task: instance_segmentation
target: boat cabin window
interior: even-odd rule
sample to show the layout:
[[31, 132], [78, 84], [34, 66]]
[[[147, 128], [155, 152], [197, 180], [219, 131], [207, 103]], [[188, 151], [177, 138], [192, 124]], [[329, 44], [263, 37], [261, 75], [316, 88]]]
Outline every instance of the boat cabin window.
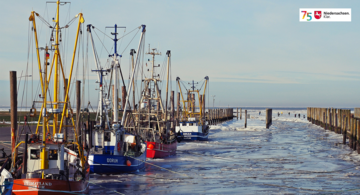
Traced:
[[193, 123], [189, 123], [189, 126], [193, 126]]
[[41, 158], [40, 157], [40, 150], [38, 149], [31, 149], [30, 152], [30, 159], [33, 160]]
[[58, 160], [58, 151], [56, 150], [49, 150], [49, 160]]
[[111, 140], [111, 132], [105, 132], [104, 135], [104, 141], [110, 142]]

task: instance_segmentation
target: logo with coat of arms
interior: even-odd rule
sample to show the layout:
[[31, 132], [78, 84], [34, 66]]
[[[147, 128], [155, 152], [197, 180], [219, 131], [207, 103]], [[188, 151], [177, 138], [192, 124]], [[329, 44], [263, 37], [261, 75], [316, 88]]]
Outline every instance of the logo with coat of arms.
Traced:
[[321, 11], [314, 11], [314, 15], [316, 19], [320, 19], [322, 14]]

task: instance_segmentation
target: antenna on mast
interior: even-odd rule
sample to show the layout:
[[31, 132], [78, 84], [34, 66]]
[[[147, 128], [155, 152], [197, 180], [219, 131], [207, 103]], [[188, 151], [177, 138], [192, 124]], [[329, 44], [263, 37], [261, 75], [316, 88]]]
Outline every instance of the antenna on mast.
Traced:
[[151, 76], [152, 80], [155, 76], [156, 77], [158, 76], [154, 75], [154, 69], [155, 67], [159, 67], [161, 65], [155, 66], [155, 55], [161, 55], [161, 52], [157, 52], [159, 51], [155, 48], [152, 48], [151, 50], [153, 51], [150, 51], [150, 44], [149, 45], [149, 50], [146, 54], [152, 55], [152, 63]]
[[193, 92], [195, 89], [195, 83], [196, 85], [200, 83], [196, 82], [196, 84], [193, 79], [192, 83], [188, 83], [189, 85], [193, 85], [189, 88], [192, 88]]

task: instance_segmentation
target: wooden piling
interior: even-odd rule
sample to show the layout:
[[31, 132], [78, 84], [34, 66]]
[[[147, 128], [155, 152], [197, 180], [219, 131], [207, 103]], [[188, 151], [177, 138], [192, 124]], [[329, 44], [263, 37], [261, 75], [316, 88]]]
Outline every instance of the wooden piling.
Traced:
[[344, 134], [345, 132], [345, 128], [346, 122], [347, 118], [346, 120], [345, 110], [342, 109], [342, 122], [341, 133]]
[[353, 150], [356, 150], [357, 146], [357, 140], [356, 142], [357, 138], [356, 140], [357, 136], [356, 138], [357, 133], [356, 128], [356, 118], [355, 120], [351, 114], [351, 110], [348, 110], [348, 114], [350, 118], [351, 122], [351, 126], [352, 140]]
[[240, 116], [240, 121], [242, 118], [242, 108], [240, 108], [240, 114], [239, 112]]
[[28, 135], [26, 132], [25, 139], [24, 147], [23, 156], [23, 161], [22, 170], [22, 174], [26, 174], [27, 172], [27, 155], [28, 147], [27, 149], [28, 143], [27, 144], [28, 140]]
[[332, 109], [328, 108], [327, 110], [326, 119], [326, 128], [327, 126], [326, 130], [330, 130], [331, 127], [330, 122], [330, 110]]
[[353, 142], [352, 144], [353, 139], [352, 138], [353, 134], [352, 129], [353, 131], [353, 121], [351, 118], [350, 123], [350, 131], [348, 135], [349, 135], [349, 146], [352, 150], [353, 146]]
[[330, 130], [334, 131], [334, 110], [335, 109], [331, 108], [330, 117], [329, 115], [330, 119], [330, 123], [331, 129]]
[[172, 129], [175, 128], [175, 124], [174, 115], [175, 117], [174, 112], [174, 105], [175, 107], [174, 102], [174, 91], [171, 91], [170, 98], [170, 107], [171, 107], [170, 111], [171, 127]]
[[218, 113], [218, 109], [214, 109], [214, 124], [216, 125], [218, 121], [217, 122], [218, 116], [217, 118]]
[[343, 116], [342, 113], [342, 109], [339, 109], [338, 112], [338, 121], [339, 119], [338, 124], [338, 129], [337, 133], [340, 134], [341, 134], [342, 130], [343, 123], [342, 125], [343, 118], [342, 120]]
[[17, 80], [16, 71], [10, 71], [10, 109], [11, 127], [11, 140], [12, 154], [16, 153], [15, 152], [16, 137], [17, 123]]
[[[203, 117], [199, 119], [202, 120], [204, 119], [203, 110], [203, 104], [202, 99], [203, 101], [202, 95], [200, 95], [199, 102], [199, 112], [201, 112], [201, 117]], [[201, 106], [201, 111], [200, 109]]]
[[205, 93], [202, 97], [202, 106], [203, 112], [204, 122], [206, 119], [206, 102]]
[[[122, 91], [122, 109], [125, 109], [126, 99], [127, 94], [126, 90], [126, 86], [123, 86], [121, 87]], [[118, 93], [116, 90], [115, 93]], [[113, 101], [117, 101], [119, 100], [115, 100]]]
[[334, 116], [336, 118], [334, 119], [335, 125], [335, 133], [338, 133], [339, 123], [339, 118], [340, 114], [339, 116], [339, 111], [337, 108]]
[[324, 123], [324, 129], [327, 130], [328, 130], [328, 110], [326, 107], [325, 109], [324, 116], [325, 114]]
[[272, 123], [272, 109], [267, 108], [266, 111], [266, 128], [268, 129]]
[[343, 126], [342, 130], [343, 138], [343, 144], [346, 144], [346, 139], [347, 133], [346, 128], [347, 122], [347, 118], [344, 114], [343, 119]]
[[359, 155], [360, 153], [360, 120], [358, 119], [356, 119], [356, 124], [357, 138], [357, 151]]
[[315, 124], [315, 117], [316, 119], [315, 110], [317, 109], [313, 108], [312, 109], [312, 121], [311, 119], [312, 124]]
[[355, 119], [351, 117], [350, 119], [351, 123], [351, 130], [352, 138], [353, 150], [356, 150], [356, 132], [355, 127], [356, 121]]
[[218, 109], [214, 109], [214, 120], [215, 126], [218, 122]]
[[332, 117], [332, 109], [329, 113], [329, 129], [330, 131], [334, 128], [332, 124], [332, 120], [333, 122]]
[[245, 110], [245, 128], [247, 128], [247, 110]]
[[177, 118], [176, 122], [177, 120], [177, 126], [179, 126], [180, 118], [180, 92], [178, 92], [177, 95], [177, 109], [176, 107], [177, 111], [177, 115], [176, 120]]
[[351, 129], [351, 133], [352, 147], [353, 150], [356, 150], [356, 139], [355, 124], [355, 120], [354, 118], [350, 118]]
[[216, 122], [216, 109], [212, 109], [212, 122], [215, 126]]

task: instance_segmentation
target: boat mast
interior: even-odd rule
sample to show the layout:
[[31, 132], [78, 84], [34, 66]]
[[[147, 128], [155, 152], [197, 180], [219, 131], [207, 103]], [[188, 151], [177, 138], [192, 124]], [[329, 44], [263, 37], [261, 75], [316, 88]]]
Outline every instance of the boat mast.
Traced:
[[[207, 76], [205, 76], [205, 85], [204, 89], [202, 102], [206, 101], [205, 100], [205, 96], [207, 84], [209, 80], [209, 77]], [[201, 103], [204, 105], [204, 107], [202, 107], [203, 112], [202, 110], [201, 112], [201, 119], [202, 117], [206, 117], [205, 111], [205, 107], [205, 103]], [[206, 119], [204, 118], [204, 120], [202, 120], [202, 125], [205, 124]], [[203, 115], [204, 113], [204, 116]]]
[[103, 75], [102, 68], [100, 71], [100, 83], [99, 87], [100, 93], [100, 124], [102, 127], [103, 123], [103, 84], [102, 82], [103, 78], [102, 80]]
[[118, 110], [119, 112], [118, 105], [118, 81], [117, 83], [118, 78], [118, 74], [117, 72], [120, 65], [117, 59], [118, 56], [122, 57], [117, 52], [117, 40], [118, 42], [117, 35], [117, 28], [126, 28], [124, 27], [118, 27], [116, 23], [114, 26], [115, 27], [106, 27], [109, 28], [115, 28], [115, 32], [110, 34], [114, 35], [114, 40], [113, 38], [114, 44], [114, 52], [113, 56], [114, 66], [114, 87], [114, 99], [113, 108], [114, 110], [113, 115], [114, 113], [113, 119], [113, 123], [116, 124], [119, 122], [118, 115]]
[[[158, 79], [154, 78], [156, 75], [154, 77], [154, 68], [160, 66], [155, 66], [155, 55], [161, 55], [161, 52], [159, 53], [156, 48], [153, 48], [151, 53], [150, 48], [150, 43], [149, 45], [149, 49], [147, 53], [146, 54], [152, 55], [152, 65], [151, 74], [151, 78], [147, 79], [145, 79], [145, 83], [148, 83], [144, 86], [148, 86], [146, 87], [145, 88], [145, 93], [147, 92], [147, 88], [150, 87], [150, 91], [152, 90], [151, 81], [154, 83], [154, 92], [156, 92], [157, 98], [156, 98], [160, 103], [162, 109], [162, 113], [166, 112], [165, 111], [163, 107], [163, 105], [161, 99], [159, 91], [157, 84]], [[154, 99], [150, 96], [149, 96], [148, 101], [148, 105], [151, 106], [151, 99]], [[152, 94], [148, 94], [150, 95]]]
[[169, 79], [170, 59], [170, 55], [171, 51], [169, 50], [168, 49], [166, 55], [168, 56], [167, 63], [167, 78], [166, 93], [166, 97], [165, 110], [164, 121], [167, 121], [167, 116], [168, 100], [168, 89]]
[[[60, 0], [58, 0], [57, 3], [57, 11], [55, 25], [55, 31], [56, 35], [55, 42], [55, 58], [54, 77], [54, 103], [53, 108], [55, 112], [54, 114], [53, 123], [53, 135], [55, 135], [57, 127], [58, 127], [58, 115], [56, 110], [58, 109], [58, 88], [59, 74], [58, 76], [59, 71], [58, 60], [59, 54], [58, 50], [59, 40], [59, 14]], [[46, 79], [45, 77], [45, 81], [46, 83]]]
[[[42, 148], [40, 156], [41, 162], [41, 168], [42, 170], [47, 169], [47, 164], [46, 145], [46, 134], [47, 120], [46, 107], [47, 101], [47, 66], [49, 55], [48, 50], [48, 46], [46, 46], [45, 50], [44, 71], [44, 93], [45, 91], [43, 98], [43, 113], [42, 111], [43, 116], [42, 141]], [[42, 172], [42, 179], [44, 179], [44, 172]]]
[[[132, 60], [132, 71], [134, 71], [134, 53], [136, 53], [135, 49], [131, 49], [130, 53]], [[135, 110], [135, 87], [134, 80], [132, 81], [133, 89], [133, 102], [134, 112]]]
[[[134, 78], [136, 69], [136, 65], [138, 64], [139, 53], [141, 48], [142, 41], [146, 31], [146, 25], [141, 25], [142, 29], [142, 31], [138, 47], [135, 60], [133, 72], [132, 73], [130, 82], [128, 90], [129, 91], [131, 90], [132, 85]], [[123, 114], [121, 122], [122, 126], [123, 125], [125, 121], [126, 112], [128, 104], [127, 104], [129, 97], [129, 93], [128, 93], [126, 97], [125, 105]]]

